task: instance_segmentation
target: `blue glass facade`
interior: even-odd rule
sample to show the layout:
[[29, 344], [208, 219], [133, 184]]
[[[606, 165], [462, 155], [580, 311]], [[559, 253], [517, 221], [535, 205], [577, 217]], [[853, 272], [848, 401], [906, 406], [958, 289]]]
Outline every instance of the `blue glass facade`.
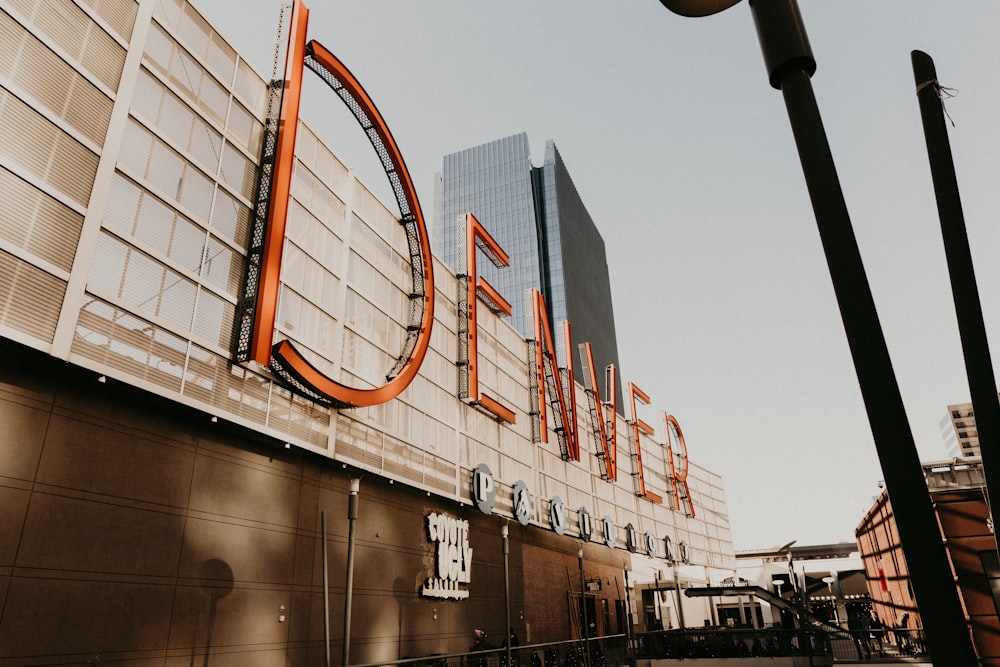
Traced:
[[453, 271], [457, 267], [457, 218], [471, 211], [510, 256], [510, 267], [501, 270], [484, 261], [477, 264], [480, 275], [498, 290], [513, 305], [513, 325], [524, 334], [531, 327], [530, 310], [525, 301], [525, 291], [532, 287], [541, 289], [541, 254], [539, 250], [539, 232], [535, 217], [528, 137], [523, 133], [445, 156], [440, 186], [440, 202], [436, 208], [432, 243], [436, 253]]
[[[550, 321], [555, 329], [563, 319], [572, 322], [574, 342], [591, 341], [597, 368], [619, 363], [608, 269], [603, 239], [582, 201], [553, 141], [547, 141], [542, 167], [532, 167], [527, 134], [521, 133], [445, 156], [435, 192], [435, 213], [432, 243], [436, 254], [452, 269], [456, 268], [457, 240], [456, 220], [471, 211], [510, 256], [510, 268], [497, 269], [487, 262], [478, 262], [480, 274], [511, 302], [513, 309], [512, 324], [527, 338], [534, 326], [524, 292], [533, 287], [544, 293]], [[554, 329], [561, 364], [567, 359], [559, 331]]]

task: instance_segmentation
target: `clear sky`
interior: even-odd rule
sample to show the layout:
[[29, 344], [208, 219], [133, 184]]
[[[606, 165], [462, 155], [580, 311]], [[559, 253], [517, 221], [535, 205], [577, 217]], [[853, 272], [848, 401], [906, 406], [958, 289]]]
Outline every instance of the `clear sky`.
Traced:
[[[656, 425], [660, 409], [676, 415], [684, 431], [691, 460], [723, 475], [736, 549], [849, 540], [883, 479], [780, 92], [770, 88], [747, 2], [714, 17], [691, 19], [671, 14], [656, 0], [503, 0], [312, 0], [309, 34], [336, 54], [361, 81], [390, 125], [415, 180], [428, 221], [433, 211], [433, 178], [444, 154], [526, 130], [536, 166], [541, 163], [545, 141], [553, 138], [607, 246], [623, 378], [637, 384], [653, 398], [644, 419]], [[921, 49], [934, 57], [941, 85], [958, 90], [945, 106], [956, 126], [949, 128], [994, 362], [1000, 355], [1000, 227], [997, 214], [1000, 201], [1000, 4], [993, 0], [836, 0], [799, 0], [818, 66], [814, 85], [921, 459], [946, 458], [939, 425], [948, 404], [970, 400], [910, 64], [910, 50]], [[264, 74], [270, 74], [279, 0], [195, 0], [211, 21]], [[313, 126], [330, 127], [327, 140], [377, 191], [381, 180], [359, 130], [325, 107], [340, 102], [331, 96], [305, 104], [301, 115]]]

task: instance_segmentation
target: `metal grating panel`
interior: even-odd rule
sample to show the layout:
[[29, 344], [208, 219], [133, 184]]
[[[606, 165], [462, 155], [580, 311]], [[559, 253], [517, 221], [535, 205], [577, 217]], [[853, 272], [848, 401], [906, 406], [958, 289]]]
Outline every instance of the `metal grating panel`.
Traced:
[[264, 139], [257, 178], [256, 191], [246, 259], [242, 294], [237, 306], [237, 314], [233, 347], [234, 359], [239, 362], [247, 361], [249, 357], [263, 262], [264, 242], [270, 203], [272, 180], [280, 119], [281, 81], [272, 81], [269, 87], [269, 97]]
[[66, 286], [64, 282], [0, 250], [0, 324], [50, 343], [53, 337]]

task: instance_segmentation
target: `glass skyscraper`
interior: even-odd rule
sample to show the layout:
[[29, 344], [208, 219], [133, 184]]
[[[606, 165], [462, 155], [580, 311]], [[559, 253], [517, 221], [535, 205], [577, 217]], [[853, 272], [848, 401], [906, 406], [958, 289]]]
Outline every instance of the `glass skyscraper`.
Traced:
[[[567, 355], [557, 327], [562, 320], [571, 321], [574, 343], [591, 342], [598, 372], [609, 364], [619, 365], [609, 276], [604, 242], [577, 191], [553, 141], [547, 141], [543, 166], [533, 167], [525, 132], [444, 156], [443, 169], [436, 183], [433, 246], [436, 253], [453, 271], [456, 267], [457, 219], [471, 211], [510, 256], [510, 267], [498, 269], [488, 262], [478, 262], [479, 273], [513, 304], [512, 324], [525, 336], [532, 336], [533, 322], [526, 290], [535, 287], [543, 293], [562, 365]], [[579, 360], [574, 354], [574, 366], [579, 367]]]

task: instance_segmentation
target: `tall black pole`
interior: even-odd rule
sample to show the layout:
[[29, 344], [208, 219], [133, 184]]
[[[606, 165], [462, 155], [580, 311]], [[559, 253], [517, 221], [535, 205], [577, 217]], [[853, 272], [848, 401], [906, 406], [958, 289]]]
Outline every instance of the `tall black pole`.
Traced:
[[580, 657], [585, 660], [584, 664], [589, 667], [590, 663], [589, 628], [589, 621], [586, 607], [583, 550], [582, 545], [578, 551], [578, 557], [581, 587], [580, 592], [580, 603], [583, 621], [582, 622], [583, 628], [582, 636], [584, 647], [584, 655]]
[[511, 633], [510, 604], [509, 563], [509, 547], [508, 526], [506, 522], [501, 527], [502, 546], [504, 573], [504, 589], [505, 627], [506, 639], [504, 643], [506, 650], [506, 666], [512, 667], [511, 653], [512, 649]]
[[355, 524], [359, 514], [359, 492], [360, 478], [351, 477], [350, 482], [350, 489], [348, 499], [348, 515], [349, 529], [347, 549], [345, 586], [345, 602], [342, 659], [342, 667], [348, 667], [350, 656], [350, 643], [352, 612], [352, 605], [354, 570], [355, 530]]
[[325, 511], [321, 511], [321, 523], [322, 557], [323, 590], [324, 604], [324, 621], [325, 667], [331, 667], [331, 648], [330, 625], [329, 590], [328, 553], [327, 524]]
[[936, 665], [975, 666], [977, 661], [933, 510], [924, 477], [837, 174], [811, 84], [816, 65], [795, 0], [749, 0], [771, 85], [782, 91], [861, 390], [893, 510], [902, 547], [924, 626], [927, 646]]
[[912, 51], [911, 58], [943, 238], [974, 414], [989, 497], [1000, 488], [1000, 405], [965, 222], [934, 62], [930, 56], [920, 51]]

